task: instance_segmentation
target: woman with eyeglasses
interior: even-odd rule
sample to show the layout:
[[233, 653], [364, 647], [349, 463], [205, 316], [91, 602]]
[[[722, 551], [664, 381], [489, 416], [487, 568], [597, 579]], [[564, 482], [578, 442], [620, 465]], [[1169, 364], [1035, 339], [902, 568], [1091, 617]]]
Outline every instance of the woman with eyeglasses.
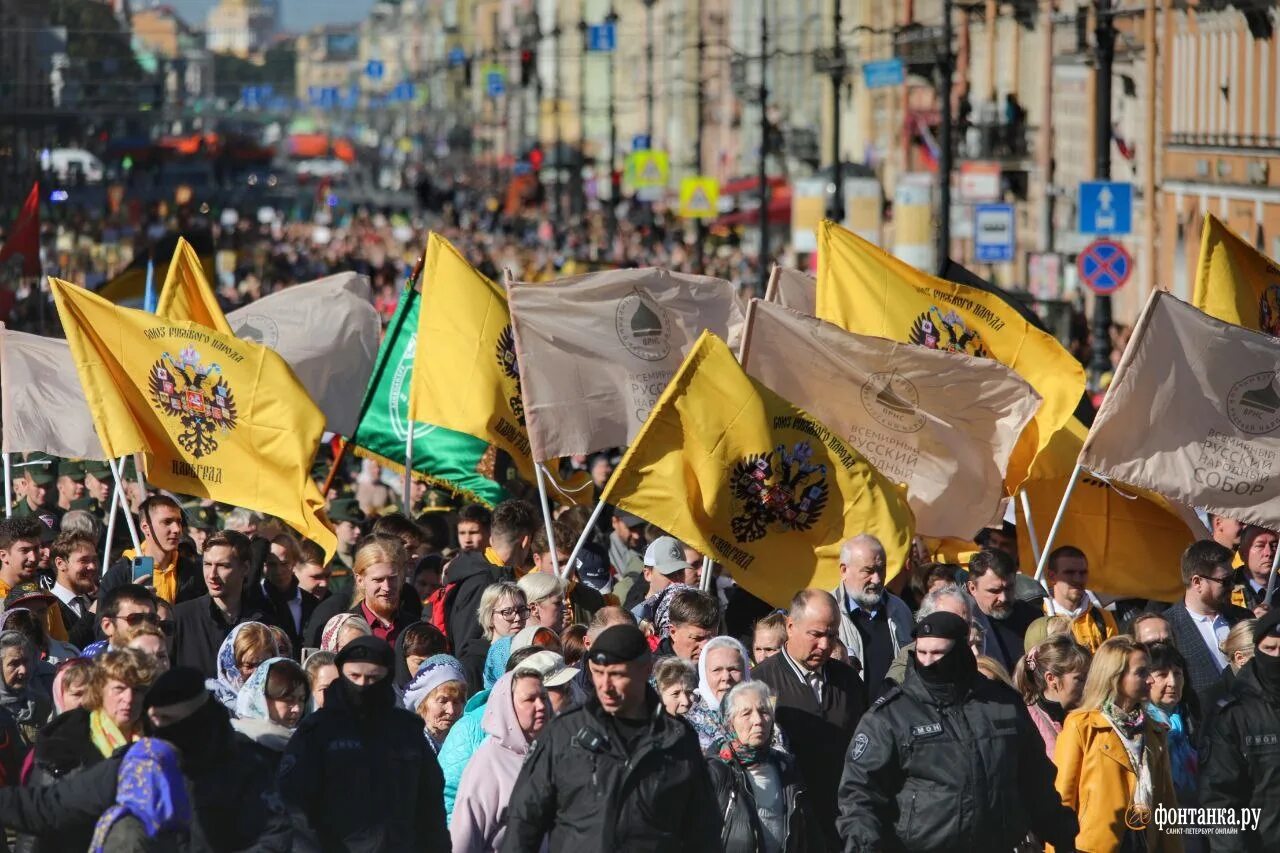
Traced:
[[217, 678], [207, 680], [206, 685], [214, 695], [234, 716], [237, 697], [243, 686], [261, 664], [270, 659], [283, 656], [277, 637], [270, 627], [260, 622], [245, 622], [234, 627], [219, 648], [216, 667]]
[[482, 593], [477, 613], [484, 637], [490, 643], [483, 670], [483, 689], [491, 689], [504, 673], [507, 660], [510, 655], [512, 638], [525, 627], [530, 611], [524, 591], [515, 583], [501, 582], [489, 586]]

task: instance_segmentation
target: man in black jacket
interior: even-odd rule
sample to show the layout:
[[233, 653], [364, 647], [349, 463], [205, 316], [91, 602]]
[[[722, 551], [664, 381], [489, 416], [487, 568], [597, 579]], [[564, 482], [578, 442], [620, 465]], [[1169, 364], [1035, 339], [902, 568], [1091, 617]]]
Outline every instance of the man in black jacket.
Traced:
[[666, 715], [655, 691], [648, 684], [653, 659], [644, 636], [635, 625], [616, 625], [600, 633], [586, 654], [596, 694], [587, 704], [557, 717], [542, 732], [525, 761], [508, 804], [503, 853], [541, 850], [545, 838], [551, 850], [609, 853], [628, 850], [703, 851], [720, 849], [720, 817], [706, 764], [693, 729], [683, 720]]
[[[146, 725], [149, 735], [167, 740], [178, 750], [194, 812], [188, 849], [194, 851], [254, 850], [258, 853], [287, 853], [294, 849], [292, 830], [269, 766], [248, 739], [232, 730], [227, 711], [204, 689], [204, 678], [192, 669], [177, 668], [159, 676], [146, 697], [147, 712]], [[0, 787], [0, 824], [23, 833], [44, 835], [55, 834], [66, 841], [59, 849], [87, 849], [98, 817], [116, 802], [118, 776], [123, 751], [50, 787]]]
[[776, 719], [791, 746], [813, 806], [814, 816], [830, 850], [839, 849], [836, 831], [836, 793], [843, 765], [843, 755], [866, 708], [864, 685], [854, 669], [830, 657], [839, 634], [840, 616], [835, 598], [825, 590], [805, 589], [793, 598], [787, 622], [787, 637], [783, 650], [755, 667], [752, 677], [769, 685], [777, 698]]
[[51, 545], [51, 557], [56, 573], [51, 592], [57, 599], [63, 623], [67, 630], [69, 642], [79, 649], [83, 649], [95, 640], [96, 619], [90, 608], [95, 600], [99, 577], [97, 544], [92, 537], [81, 533], [61, 533]]
[[880, 696], [864, 716], [844, 761], [844, 774], [839, 786], [839, 833], [846, 851], [882, 851], [1013, 850], [1030, 831], [1059, 850], [1072, 850], [1078, 828], [1075, 814], [1063, 805], [1054, 787], [1055, 769], [1046, 756], [1043, 743], [1018, 694], [1001, 684], [980, 675], [968, 644], [969, 624], [954, 613], [938, 611], [920, 621], [913, 632], [915, 647], [904, 683]]
[[324, 707], [305, 718], [290, 740], [280, 766], [280, 789], [285, 803], [291, 813], [300, 842], [310, 842], [319, 849], [394, 853], [406, 850], [446, 851], [451, 848], [444, 813], [444, 780], [439, 764], [423, 733], [422, 719], [398, 707], [392, 681], [393, 651], [387, 643], [375, 637], [359, 637], [344, 647], [335, 660], [340, 676], [326, 691]]
[[[143, 537], [140, 555], [129, 549], [103, 575], [99, 588], [99, 600], [113, 588], [132, 583], [139, 583], [155, 589], [158, 595], [173, 604], [190, 600], [203, 595], [206, 591], [199, 562], [178, 553], [185, 531], [185, 518], [177, 502], [165, 495], [153, 495], [141, 503], [139, 510], [139, 530]], [[154, 573], [145, 577], [133, 578], [132, 559], [136, 556], [151, 557], [154, 562]]]
[[489, 546], [484, 552], [464, 551], [447, 566], [445, 580], [447, 591], [444, 603], [447, 635], [456, 657], [463, 665], [471, 693], [483, 688], [483, 669], [489, 646], [478, 620], [477, 609], [484, 589], [495, 582], [515, 579], [529, 559], [532, 535], [540, 520], [532, 505], [514, 498], [500, 504], [494, 509]]
[[272, 622], [246, 594], [246, 584], [251, 556], [249, 538], [235, 531], [223, 531], [208, 537], [202, 557], [207, 594], [180, 604], [174, 608], [175, 631], [172, 646], [174, 665], [193, 667], [212, 679], [216, 674], [216, 658], [219, 648], [235, 625], [251, 621]]
[[1005, 551], [984, 548], [970, 560], [967, 590], [977, 605], [978, 613], [974, 614], [976, 623], [984, 629], [984, 653], [999, 661], [1009, 672], [1013, 672], [1017, 661], [1023, 656], [1024, 637], [1031, 623], [1043, 615], [1038, 608], [1016, 597], [1017, 566]]
[[291, 566], [283, 561], [273, 550], [279, 546], [273, 545], [263, 557], [262, 577], [250, 586], [247, 598], [253, 602], [253, 608], [267, 614], [271, 624], [280, 627], [289, 637], [295, 659], [300, 656], [303, 645], [303, 629], [320, 602], [315, 596], [301, 589]]
[[1280, 610], [1272, 610], [1256, 623], [1253, 636], [1256, 653], [1238, 672], [1230, 694], [1211, 709], [1200, 749], [1200, 805], [1206, 808], [1230, 809], [1239, 814], [1248, 809], [1256, 809], [1257, 821], [1253, 827], [1235, 834], [1209, 835], [1213, 853], [1243, 851], [1280, 851], [1280, 812], [1275, 805], [1280, 790]]

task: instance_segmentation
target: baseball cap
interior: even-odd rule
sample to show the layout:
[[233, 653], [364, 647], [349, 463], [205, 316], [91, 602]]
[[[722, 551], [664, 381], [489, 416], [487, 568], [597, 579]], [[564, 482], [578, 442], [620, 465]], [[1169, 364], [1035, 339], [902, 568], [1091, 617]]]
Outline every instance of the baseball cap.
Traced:
[[549, 650], [543, 650], [532, 655], [520, 662], [516, 670], [531, 669], [536, 670], [541, 675], [544, 686], [550, 688], [560, 687], [569, 684], [581, 671], [577, 668], [567, 666], [563, 657], [559, 653]]
[[603, 554], [593, 547], [584, 545], [579, 551], [575, 561], [574, 567], [580, 580], [588, 586], [602, 593], [608, 593], [612, 587], [612, 580], [608, 563]]
[[52, 512], [42, 510], [33, 515], [41, 524], [40, 532], [41, 536], [40, 540], [42, 544], [47, 545], [52, 544], [57, 537], [60, 531], [60, 518]]
[[620, 520], [629, 528], [644, 526], [646, 523], [642, 518], [632, 513], [619, 509], [615, 509], [613, 513], [614, 518]]
[[19, 583], [12, 588], [4, 600], [4, 606], [6, 610], [38, 600], [44, 600], [47, 604], [56, 601], [56, 597], [49, 591], [41, 587], [37, 581], [32, 580]]
[[664, 576], [674, 575], [690, 568], [691, 564], [684, 558], [684, 547], [676, 538], [668, 536], [662, 536], [654, 540], [647, 548], [643, 560], [644, 565], [655, 569]]

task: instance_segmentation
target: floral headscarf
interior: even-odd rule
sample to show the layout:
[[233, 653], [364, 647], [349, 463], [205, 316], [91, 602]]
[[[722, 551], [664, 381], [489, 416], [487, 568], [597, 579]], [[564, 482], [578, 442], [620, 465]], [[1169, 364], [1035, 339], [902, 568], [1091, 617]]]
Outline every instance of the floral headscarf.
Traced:
[[245, 682], [238, 694], [235, 706], [235, 716], [241, 719], [270, 719], [266, 696], [267, 682], [271, 668], [278, 663], [292, 660], [284, 657], [274, 657], [263, 662]]
[[339, 651], [337, 644], [342, 630], [350, 622], [354, 620], [364, 623], [363, 618], [356, 614], [343, 612], [330, 618], [322, 632], [320, 650], [335, 653]]
[[121, 817], [132, 816], [141, 823], [147, 836], [153, 838], [162, 831], [182, 831], [191, 824], [192, 810], [180, 768], [176, 750], [162, 739], [145, 738], [132, 745], [122, 759], [119, 769], [115, 804], [102, 814], [95, 827], [90, 848], [91, 853], [102, 853], [112, 827]]
[[676, 594], [682, 590], [695, 588], [682, 583], [672, 583], [659, 594], [661, 599], [657, 602], [654, 620], [654, 626], [659, 637], [664, 639], [670, 635], [670, 606]]
[[[234, 626], [220, 646], [216, 661], [217, 678], [206, 680], [206, 686], [223, 706], [234, 713], [237, 695], [244, 684], [244, 680], [240, 673], [235, 654], [235, 641], [239, 633], [249, 625], [258, 625], [262, 627], [269, 627], [262, 623], [250, 621]], [[275, 650], [277, 655], [281, 652], [277, 646]]]

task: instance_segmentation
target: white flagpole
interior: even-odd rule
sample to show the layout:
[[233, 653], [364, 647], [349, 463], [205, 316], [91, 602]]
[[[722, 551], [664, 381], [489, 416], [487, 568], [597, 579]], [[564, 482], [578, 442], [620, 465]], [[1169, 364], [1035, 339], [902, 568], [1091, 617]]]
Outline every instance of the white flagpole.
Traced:
[[113, 489], [106, 529], [106, 542], [103, 549], [102, 572], [104, 576], [110, 564], [111, 550], [113, 542], [117, 511], [120, 501], [120, 489]]
[[5, 503], [5, 517], [10, 519], [12, 512], [12, 491], [11, 458], [9, 452], [4, 452], [3, 457], [4, 491]]
[[700, 575], [700, 587], [703, 592], [711, 593], [712, 588], [712, 579], [714, 572], [715, 562], [708, 555], [704, 555], [701, 577]]
[[1056, 609], [1052, 592], [1044, 578], [1047, 561], [1063, 519], [1071, 496], [1084, 469], [1078, 463], [1074, 468], [1058, 510], [1041, 551], [1034, 579], [1045, 587], [1048, 601], [1049, 615], [1055, 615]]
[[578, 555], [595, 527], [599, 517], [605, 506], [603, 500], [598, 500], [594, 509], [588, 521], [571, 552], [568, 561], [568, 566], [573, 566]]
[[411, 502], [412, 488], [412, 474], [414, 459], [413, 445], [414, 441], [414, 423], [411, 419], [407, 419], [407, 434], [405, 453], [402, 508], [406, 517], [413, 519]]
[[1277, 544], [1265, 593], [1264, 602], [1270, 605], [1272, 595], [1275, 589], [1277, 582], [1277, 571], [1280, 566], [1280, 544]]
[[1033, 558], [1038, 566], [1040, 559], [1040, 549], [1031, 515], [1031, 507], [1028, 494], [1025, 488], [1019, 489], [1019, 496], [1026, 526], [1026, 530], [1032, 551]]
[[122, 482], [123, 466], [119, 460], [112, 458], [107, 461], [112, 470], [117, 496], [119, 500], [134, 548], [135, 552], [141, 552], [141, 545], [137, 529], [134, 523]]
[[[551, 557], [553, 569], [557, 577], [563, 577], [558, 560], [556, 543], [554, 537], [552, 518], [542, 465], [534, 462], [535, 474], [541, 504]], [[566, 576], [568, 567], [566, 564]]]
[[143, 473], [143, 458], [141, 452], [133, 455], [137, 476], [137, 480], [140, 490], [141, 500], [145, 500], [148, 494], [148, 486]]

